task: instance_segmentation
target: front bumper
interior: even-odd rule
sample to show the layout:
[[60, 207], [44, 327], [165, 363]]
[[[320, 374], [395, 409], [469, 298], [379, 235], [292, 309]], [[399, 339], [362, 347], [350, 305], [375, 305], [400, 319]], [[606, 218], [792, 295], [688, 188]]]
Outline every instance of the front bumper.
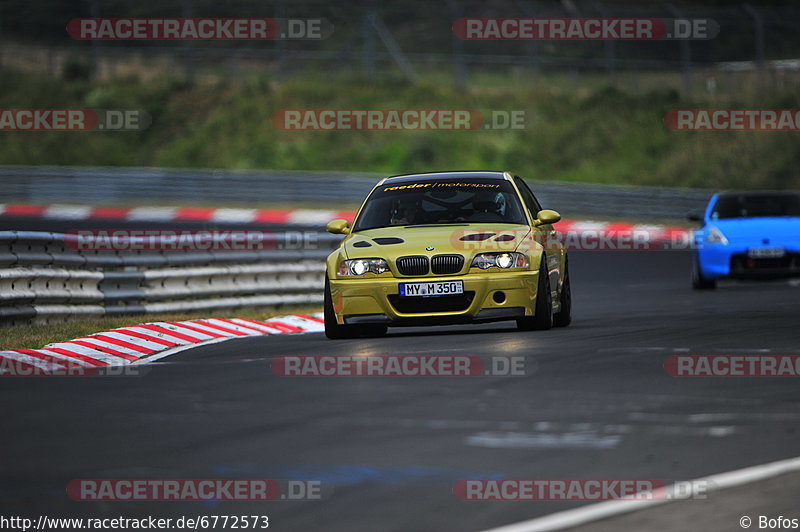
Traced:
[[[453, 276], [439, 276], [408, 278], [374, 276], [370, 278], [346, 279], [331, 279], [330, 284], [333, 307], [339, 324], [380, 323], [392, 326], [439, 325], [509, 320], [533, 315], [539, 271], [518, 270], [510, 272], [484, 272]], [[464, 294], [460, 296], [412, 297], [399, 297], [399, 283], [416, 282], [449, 281], [462, 280], [464, 285]]]
[[748, 246], [734, 245], [723, 246], [719, 245], [698, 250], [699, 263], [703, 277], [710, 279], [728, 278], [733, 279], [774, 279], [796, 277], [800, 277], [800, 249], [786, 249], [786, 256], [779, 258], [762, 258], [752, 259], [748, 257]]

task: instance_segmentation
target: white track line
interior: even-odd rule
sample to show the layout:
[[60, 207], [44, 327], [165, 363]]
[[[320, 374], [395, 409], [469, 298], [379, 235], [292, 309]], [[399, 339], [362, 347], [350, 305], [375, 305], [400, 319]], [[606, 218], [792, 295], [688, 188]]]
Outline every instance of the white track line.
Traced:
[[[69, 352], [73, 352], [113, 366], [127, 363], [125, 358], [88, 347], [68, 342], [59, 342], [61, 343], [50, 344], [46, 345], [43, 349], [59, 348]], [[134, 356], [139, 357], [143, 356], [141, 352], [136, 352], [132, 350], [109, 343], [90, 338], [78, 339], [99, 347], [106, 347], [121, 353], [125, 353]]]
[[[275, 318], [276, 321], [282, 322], [302, 329], [305, 331], [311, 331], [315, 332], [320, 331], [324, 331], [324, 324], [319, 322], [300, 317], [300, 316], [293, 315], [280, 318]], [[265, 323], [269, 323], [268, 319]]]
[[[293, 334], [270, 322], [256, 322], [235, 318], [222, 319], [210, 318], [205, 320], [178, 322], [174, 324], [163, 322], [153, 322], [105, 331], [70, 341], [49, 344], [40, 349], [33, 351], [48, 357], [44, 359], [14, 350], [0, 351], [0, 365], [4, 359], [25, 363], [46, 370], [62, 366], [65, 361], [88, 367], [94, 365], [70, 354], [54, 352], [53, 349], [61, 349], [68, 353], [85, 356], [110, 366], [124, 366], [130, 364], [146, 364], [185, 350], [217, 343], [221, 341], [270, 335]], [[295, 333], [312, 332], [324, 329], [322, 324], [294, 315], [270, 318], [275, 321], [285, 321], [286, 325], [294, 323], [303, 330]], [[126, 342], [130, 346], [121, 346], [109, 341], [98, 338], [98, 335]], [[134, 356], [138, 360], [132, 360], [103, 351], [105, 349]], [[156, 331], [146, 328], [145, 325], [156, 325], [164, 329], [168, 332]], [[154, 341], [160, 339], [179, 345], [169, 347]], [[198, 340], [195, 342], [175, 336], [171, 333], [184, 335], [189, 338]], [[137, 333], [151, 339], [150, 341], [130, 334]], [[144, 350], [156, 351], [149, 355], [144, 355]], [[226, 332], [213, 326], [222, 327], [232, 332]], [[322, 313], [317, 313], [313, 316], [320, 317]], [[77, 340], [87, 345], [76, 344]], [[4, 374], [1, 366], [0, 375]]]
[[[70, 341], [52, 345], [71, 351], [86, 355], [96, 359], [105, 361], [105, 359], [100, 359], [98, 353], [103, 356], [112, 357], [108, 360], [117, 361], [125, 358], [114, 354], [108, 353], [105, 349], [138, 357], [142, 357], [142, 352], [118, 345], [92, 336], [80, 338]], [[73, 343], [75, 340], [89, 344], [97, 347], [93, 348]], [[90, 350], [86, 352], [79, 351], [79, 349], [83, 349]], [[44, 347], [47, 348], [52, 346], [50, 345]]]
[[221, 208], [215, 210], [212, 215], [212, 221], [246, 223], [252, 223], [256, 219], [258, 212], [256, 209], [228, 208]]
[[229, 318], [219, 318], [219, 321], [229, 324], [233, 329], [240, 330], [237, 328], [241, 328], [246, 331], [252, 331], [258, 335], [264, 335], [264, 330], [261, 328], [249, 323], [242, 320], [238, 320]]
[[126, 219], [129, 221], [161, 221], [165, 222], [175, 220], [177, 209], [176, 207], [137, 207], [131, 209], [127, 214]]
[[[134, 365], [144, 365], [186, 350], [203, 347], [225, 341], [234, 340], [242, 338], [252, 338], [254, 335], [240, 336], [229, 335], [224, 337], [209, 340], [194, 344], [174, 347], [154, 354], [143, 357], [138, 360], [131, 363]], [[302, 334], [308, 332], [317, 332], [313, 330], [308, 330], [298, 333], [286, 333], [276, 328], [274, 333], [269, 333], [265, 331], [262, 336], [268, 336], [271, 334]], [[246, 324], [248, 328], [255, 329], [255, 325], [241, 319], [242, 325]], [[204, 327], [197, 323], [187, 322], [187, 324], [203, 329]], [[224, 322], [219, 324], [221, 326], [228, 326], [229, 329], [235, 329], [232, 325]], [[281, 316], [269, 319], [283, 319], [296, 316]], [[261, 327], [269, 328], [268, 326], [269, 320], [267, 320]], [[321, 317], [322, 313], [315, 313], [311, 316]], [[230, 334], [219, 331], [214, 330], [220, 334]], [[204, 321], [212, 322], [212, 318]], [[308, 322], [305, 318], [298, 318]], [[237, 317], [232, 320], [239, 320]]]
[[[674, 499], [663, 498], [651, 500], [614, 500], [591, 504], [574, 509], [555, 513], [546, 516], [487, 530], [483, 532], [542, 532], [563, 530], [599, 520], [634, 512], [666, 503], [679, 501], [684, 499]], [[706, 494], [763, 480], [792, 472], [800, 471], [800, 456], [787, 459], [713, 475], [693, 480], [690, 484], [703, 486]], [[669, 493], [671, 487], [667, 487], [665, 492]]]
[[215, 337], [198, 331], [190, 329], [177, 322], [180, 325], [174, 325], [167, 322], [151, 322], [150, 324], [159, 326], [163, 328], [198, 340], [198, 342], [216, 338]]
[[288, 223], [293, 224], [298, 224], [319, 225], [323, 226], [336, 216], [336, 211], [299, 209], [298, 210], [290, 211], [288, 218]]
[[191, 344], [193, 345], [198, 342], [191, 342], [187, 340], [170, 335], [164, 332], [159, 332], [139, 326], [130, 326], [125, 328], [125, 330], [141, 333], [141, 334], [180, 345], [186, 345]]
[[43, 213], [43, 217], [52, 219], [73, 220], [81, 220], [89, 218], [91, 213], [92, 207], [87, 206], [54, 204], [47, 207]]
[[137, 361], [133, 361], [130, 365], [145, 365], [150, 363], [186, 350], [198, 347], [202, 347], [218, 343], [224, 341], [234, 340], [238, 338], [247, 338], [246, 336], [228, 337], [217, 338], [199, 343], [195, 344], [180, 346], [168, 349], [164, 351], [142, 358]]
[[[67, 367], [59, 363], [43, 359], [26, 354], [13, 351], [2, 351], [3, 358], [20, 362], [39, 368], [45, 371], [61, 370]], [[5, 368], [0, 367], [0, 375], [4, 375]]]
[[[209, 335], [212, 333], [217, 335], [221, 335], [227, 338], [236, 338], [240, 336], [232, 332], [228, 332], [210, 327], [203, 323], [187, 322], [187, 324], [200, 330], [205, 331], [209, 333]], [[233, 330], [233, 327], [228, 327], [229, 330]]]
[[101, 367], [90, 363], [80, 358], [68, 356], [57, 352], [45, 349], [39, 349], [35, 351], [40, 353], [69, 363], [69, 365], [80, 365], [93, 368], [96, 367]]
[[239, 332], [249, 336], [259, 336], [263, 333], [253, 327], [248, 327], [221, 319], [215, 318], [211, 318], [204, 320], [211, 325], [214, 325]]
[[[115, 329], [101, 333], [105, 336], [137, 346], [139, 346], [147, 350], [158, 351], [169, 348], [160, 343], [142, 339], [138, 337], [130, 335], [125, 332], [126, 328], [122, 328], [118, 329]], [[139, 356], [143, 356], [143, 352], [138, 355]]]
[[240, 325], [256, 329], [262, 331], [266, 335], [276, 334], [280, 334], [283, 332], [279, 329], [274, 327], [270, 327], [265, 325], [254, 323], [237, 318], [231, 318], [231, 322], [232, 321]]

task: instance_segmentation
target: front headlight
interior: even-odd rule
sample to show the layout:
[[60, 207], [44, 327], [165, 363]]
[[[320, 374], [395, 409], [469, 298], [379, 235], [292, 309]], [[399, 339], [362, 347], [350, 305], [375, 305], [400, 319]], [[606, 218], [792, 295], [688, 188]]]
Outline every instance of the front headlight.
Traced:
[[338, 272], [340, 276], [356, 276], [363, 275], [367, 273], [381, 274], [390, 270], [387, 263], [384, 259], [374, 258], [368, 258], [366, 259], [361, 259], [345, 260], [340, 264]]
[[723, 233], [716, 227], [712, 227], [709, 231], [706, 239], [708, 243], [712, 244], [716, 244], [727, 245], [729, 242]]
[[477, 267], [481, 269], [487, 269], [493, 267], [497, 267], [502, 269], [517, 268], [526, 268], [530, 265], [527, 256], [521, 253], [513, 252], [507, 253], [487, 253], [476, 255], [472, 262], [471, 267]]

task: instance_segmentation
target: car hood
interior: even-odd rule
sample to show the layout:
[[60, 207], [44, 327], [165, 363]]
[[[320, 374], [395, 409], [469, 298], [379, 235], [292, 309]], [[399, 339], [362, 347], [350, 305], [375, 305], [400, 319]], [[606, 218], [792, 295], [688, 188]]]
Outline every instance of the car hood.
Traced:
[[[393, 260], [400, 256], [411, 255], [430, 255], [452, 253], [469, 255], [477, 251], [513, 251], [530, 232], [530, 228], [526, 225], [482, 223], [463, 223], [459, 224], [392, 227], [366, 230], [348, 235], [342, 245], [347, 258], [364, 258], [373, 257]], [[494, 240], [502, 236], [500, 241]]]
[[800, 245], [800, 217], [760, 217], [758, 218], [745, 218], [714, 220], [709, 225], [718, 228], [728, 239], [732, 243], [753, 243], [761, 245], [786, 245], [791, 244]]

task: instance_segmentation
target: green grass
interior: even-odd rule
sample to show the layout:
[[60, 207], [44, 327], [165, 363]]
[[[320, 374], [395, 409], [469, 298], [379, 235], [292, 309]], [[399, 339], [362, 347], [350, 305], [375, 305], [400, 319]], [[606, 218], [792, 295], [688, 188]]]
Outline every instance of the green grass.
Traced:
[[[135, 316], [84, 318], [76, 321], [19, 325], [0, 329], [1, 344], [0, 349], [38, 349], [50, 343], [65, 341], [111, 329], [149, 322], [164, 321], [179, 321], [183, 320], [207, 318], [209, 314], [185, 313], [183, 314], [159, 314]], [[241, 310], [234, 312], [221, 312], [213, 313], [212, 317], [223, 318], [246, 318], [256, 320], [264, 320], [272, 317], [293, 314], [308, 314], [322, 311], [320, 307], [308, 306], [288, 306], [279, 309], [263, 310]]]
[[[169, 80], [141, 82], [133, 79], [96, 84], [83, 81], [59, 81], [27, 74], [1, 72], [0, 97], [6, 107], [48, 107], [143, 108], [153, 117], [153, 125], [144, 132], [4, 133], [0, 149], [0, 164], [137, 165], [244, 169], [340, 170], [387, 174], [448, 169], [511, 169], [531, 179], [602, 183], [727, 188], [799, 188], [800, 135], [787, 132], [671, 132], [662, 125], [663, 112], [678, 107], [800, 108], [800, 92], [766, 95], [745, 89], [740, 95], [682, 101], [674, 90], [653, 88], [636, 95], [592, 84], [581, 88], [514, 83], [503, 88], [480, 87], [463, 92], [453, 90], [450, 83], [421, 82], [414, 87], [396, 80], [377, 83], [355, 82], [333, 76], [327, 81], [313, 77], [278, 85], [260, 77], [233, 84], [219, 82], [199, 84], [193, 87]], [[271, 123], [272, 113], [283, 108], [434, 108], [492, 110], [525, 110], [530, 118], [526, 129], [513, 131], [287, 132], [277, 130]]]

